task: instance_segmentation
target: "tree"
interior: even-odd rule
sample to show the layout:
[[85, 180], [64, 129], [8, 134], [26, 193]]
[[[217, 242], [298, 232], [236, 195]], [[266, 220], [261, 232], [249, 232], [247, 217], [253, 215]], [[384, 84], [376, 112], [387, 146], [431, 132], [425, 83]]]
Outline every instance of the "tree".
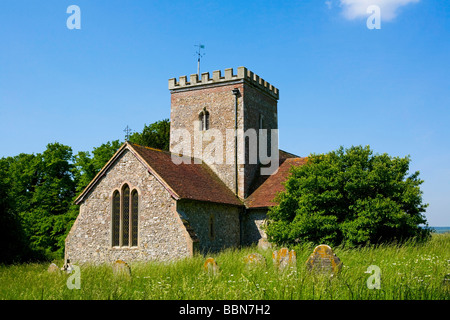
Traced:
[[[0, 250], [1, 254], [0, 263], [6, 263], [49, 258], [62, 257], [64, 249], [65, 239], [79, 213], [79, 206], [74, 204], [75, 199], [93, 179], [96, 175], [112, 157], [122, 144], [119, 140], [113, 140], [93, 149], [92, 153], [83, 151], [74, 156], [71, 148], [56, 142], [49, 144], [44, 152], [36, 154], [20, 154], [14, 157], [0, 158]], [[170, 124], [168, 120], [163, 120], [144, 127], [143, 133], [134, 133], [130, 139], [139, 144], [161, 149], [168, 150], [169, 145]]]
[[39, 154], [21, 154], [14, 157], [2, 158], [0, 162], [1, 192], [2, 203], [1, 210], [2, 227], [7, 226], [7, 232], [14, 233], [14, 236], [6, 235], [10, 250], [14, 261], [21, 261], [33, 259], [50, 258], [62, 253], [64, 247], [63, 240], [66, 224], [66, 213], [71, 204], [71, 200], [75, 194], [75, 185], [73, 179], [72, 151], [70, 147], [57, 143], [48, 144], [46, 150]]
[[423, 182], [419, 177], [419, 171], [408, 176], [410, 158], [391, 157], [386, 154], [374, 155], [370, 147], [357, 146], [344, 150], [343, 147], [327, 154], [311, 155], [305, 165], [292, 168], [290, 176], [285, 184], [285, 191], [280, 193], [276, 199], [279, 204], [269, 210], [266, 230], [269, 240], [281, 244], [292, 244], [300, 242], [327, 243], [333, 245], [342, 243], [353, 245], [407, 239], [411, 237], [426, 238], [430, 232], [423, 214], [427, 205], [422, 203], [422, 192], [419, 187]]
[[130, 137], [129, 141], [133, 143], [158, 149], [163, 150], [169, 150], [170, 136], [170, 121], [167, 119], [163, 119], [165, 120], [158, 121], [149, 125], [145, 125], [143, 131], [140, 133], [133, 133]]
[[23, 226], [28, 237], [31, 248], [43, 252], [49, 257], [62, 255], [67, 222], [66, 214], [71, 205], [71, 202], [75, 194], [75, 184], [73, 178], [73, 161], [72, 150], [70, 147], [57, 143], [52, 143], [47, 145], [46, 150], [41, 154], [36, 155], [33, 162], [29, 164], [28, 170], [33, 173], [34, 179], [27, 195], [29, 199], [28, 208], [21, 208], [20, 214]]
[[0, 259], [0, 263], [11, 263], [23, 261], [29, 256], [28, 248], [23, 230], [21, 226], [19, 218], [14, 210], [13, 200], [9, 193], [12, 189], [11, 185], [11, 181], [8, 176], [10, 161], [11, 160], [3, 157], [0, 161], [0, 253], [1, 251]]
[[112, 157], [120, 147], [122, 143], [118, 140], [114, 140], [103, 144], [100, 147], [94, 148], [92, 152], [93, 156], [91, 156], [89, 152], [81, 151], [76, 155], [74, 161], [75, 169], [74, 173], [77, 193], [82, 192], [87, 185], [93, 180], [96, 175], [103, 167]]

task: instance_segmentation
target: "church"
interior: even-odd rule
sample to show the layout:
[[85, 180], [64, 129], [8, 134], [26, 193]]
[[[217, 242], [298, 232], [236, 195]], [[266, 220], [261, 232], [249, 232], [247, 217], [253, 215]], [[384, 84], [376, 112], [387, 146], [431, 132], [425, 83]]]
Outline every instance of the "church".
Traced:
[[[65, 260], [74, 263], [106, 263], [121, 259], [128, 262], [153, 260], [168, 261], [192, 256], [195, 252], [206, 253], [216, 252], [226, 248], [244, 246], [266, 241], [263, 226], [268, 209], [276, 204], [273, 200], [278, 192], [283, 190], [283, 182], [288, 178], [290, 167], [304, 164], [306, 159], [278, 149], [278, 123], [277, 103], [279, 99], [279, 90], [245, 67], [239, 67], [235, 72], [231, 69], [206, 73], [169, 79], [169, 88], [171, 97], [170, 130], [170, 151], [164, 151], [125, 142], [74, 202], [80, 206], [80, 212], [65, 241]], [[271, 167], [270, 175], [263, 172]]]

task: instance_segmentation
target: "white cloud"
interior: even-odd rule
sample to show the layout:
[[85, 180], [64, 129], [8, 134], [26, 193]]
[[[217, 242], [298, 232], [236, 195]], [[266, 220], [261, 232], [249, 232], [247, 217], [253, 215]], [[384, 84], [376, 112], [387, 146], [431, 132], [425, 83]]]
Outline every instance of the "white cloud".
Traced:
[[343, 9], [343, 15], [348, 19], [352, 19], [364, 17], [364, 18], [368, 17], [367, 8], [372, 5], [380, 6], [381, 17], [384, 21], [388, 21], [392, 20], [396, 17], [398, 13], [397, 11], [399, 8], [412, 3], [416, 3], [421, 0], [340, 0], [340, 5]]

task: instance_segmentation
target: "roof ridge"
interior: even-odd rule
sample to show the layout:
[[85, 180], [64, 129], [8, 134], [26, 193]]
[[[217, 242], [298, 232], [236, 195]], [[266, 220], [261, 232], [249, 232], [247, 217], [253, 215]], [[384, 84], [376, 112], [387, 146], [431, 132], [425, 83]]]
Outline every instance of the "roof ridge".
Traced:
[[135, 146], [144, 148], [155, 151], [167, 153], [171, 153], [169, 151], [155, 148], [147, 146], [142, 145], [135, 143], [127, 141], [127, 143], [132, 145]]
[[201, 161], [201, 164], [205, 164], [205, 163], [202, 159], [190, 156], [189, 156], [179, 153], [172, 152], [168, 150], [164, 150], [151, 147], [138, 144], [127, 141], [130, 145], [144, 148], [150, 150], [168, 154], [171, 155], [177, 155], [181, 157], [185, 157], [189, 158], [194, 161], [193, 164], [199, 164], [194, 160], [197, 160]]

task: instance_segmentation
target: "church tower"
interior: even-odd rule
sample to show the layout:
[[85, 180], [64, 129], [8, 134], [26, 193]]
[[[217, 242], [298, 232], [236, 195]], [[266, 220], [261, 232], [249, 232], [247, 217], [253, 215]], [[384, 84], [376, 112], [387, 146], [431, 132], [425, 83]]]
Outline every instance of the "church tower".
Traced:
[[[169, 79], [169, 88], [171, 95], [171, 108], [170, 151], [191, 156], [208, 164], [221, 180], [242, 199], [248, 196], [252, 184], [263, 172], [261, 167], [268, 166], [278, 168], [278, 133], [277, 104], [279, 97], [279, 90], [246, 68], [238, 67], [236, 75], [231, 69], [226, 69], [223, 75], [221, 71], [214, 71], [211, 78], [209, 73], [202, 73], [200, 80], [197, 74], [190, 75], [189, 79], [185, 76], [181, 76], [178, 82], [176, 78]], [[263, 135], [267, 131], [267, 140]]]

